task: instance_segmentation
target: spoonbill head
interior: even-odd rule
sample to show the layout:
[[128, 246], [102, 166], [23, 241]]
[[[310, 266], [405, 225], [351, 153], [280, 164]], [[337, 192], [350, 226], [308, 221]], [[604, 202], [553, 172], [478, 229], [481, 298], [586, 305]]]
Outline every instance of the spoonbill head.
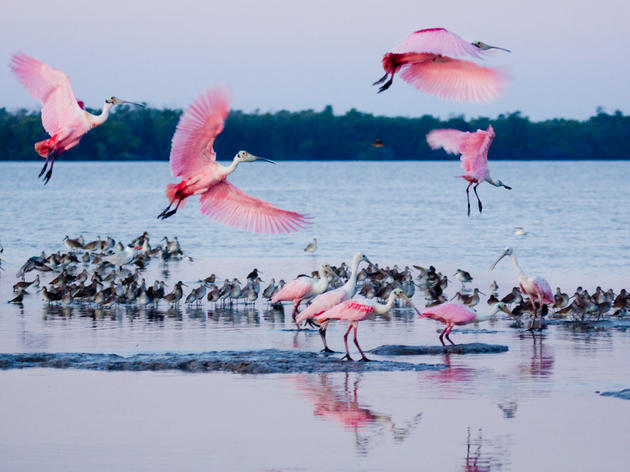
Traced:
[[254, 155], [244, 150], [240, 150], [235, 156], [234, 159], [239, 162], [248, 162], [261, 161], [268, 162], [272, 164], [276, 164], [275, 162], [269, 159], [257, 156]]
[[494, 49], [501, 50], [506, 52], [511, 53], [511, 50], [504, 48], [490, 45], [485, 43], [481, 41], [477, 41], [470, 44], [478, 48], [483, 51], [488, 51], [486, 50]]
[[507, 256], [511, 256], [513, 253], [513, 249], [510, 247], [506, 247], [496, 261], [491, 265], [489, 269], [490, 271], [494, 269], [500, 260]]

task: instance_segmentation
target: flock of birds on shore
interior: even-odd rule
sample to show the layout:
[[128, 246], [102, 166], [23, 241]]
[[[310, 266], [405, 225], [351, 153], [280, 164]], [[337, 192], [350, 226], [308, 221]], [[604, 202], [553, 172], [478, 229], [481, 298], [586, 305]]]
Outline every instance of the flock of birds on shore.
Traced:
[[[167, 281], [158, 279], [148, 283], [142, 274], [153, 259], [165, 265], [174, 260], [192, 259], [184, 254], [177, 237], [170, 240], [165, 236], [152, 248], [149, 233], [145, 232], [126, 245], [109, 237], [85, 243], [83, 236], [73, 239], [66, 237], [63, 241], [66, 250], [30, 257], [19, 269], [16, 275], [20, 280], [13, 285], [14, 296], [8, 303], [21, 304], [31, 289], [36, 289], [46, 303], [70, 306], [91, 305], [106, 309], [122, 305], [156, 307], [162, 302], [172, 307], [181, 304], [199, 306], [205, 302], [222, 307], [252, 306], [260, 299], [275, 306], [287, 301], [293, 304], [292, 317], [299, 330], [303, 324], [311, 324], [319, 329], [325, 351], [330, 351], [326, 341], [326, 329], [331, 320], [348, 321], [349, 327], [344, 338], [348, 360], [347, 337], [351, 329], [355, 328], [355, 343], [363, 358], [367, 360], [356, 339], [356, 329], [359, 321], [371, 315], [385, 315], [395, 306], [405, 302], [412, 306], [420, 317], [428, 317], [446, 324], [439, 340], [444, 344], [444, 337], [454, 344], [449, 335], [453, 326], [483, 321], [501, 311], [515, 320], [515, 326], [523, 326], [523, 319], [531, 316], [533, 330], [536, 315], [579, 321], [598, 320], [605, 316], [624, 317], [630, 310], [630, 295], [624, 288], [618, 293], [597, 287], [593, 294], [579, 286], [571, 297], [558, 287], [551, 303], [537, 306], [520, 287], [514, 287], [500, 297], [498, 284], [493, 280], [487, 297], [478, 287], [466, 289], [474, 280], [469, 272], [459, 269], [450, 277], [431, 266], [382, 267], [372, 262], [363, 254], [357, 253], [349, 264], [344, 262], [338, 266], [324, 264], [311, 274], [302, 274], [290, 281], [270, 279], [265, 286], [257, 268], [251, 269], [242, 282], [237, 278], [220, 280], [216, 273], [188, 284], [178, 280], [169, 290]], [[476, 306], [485, 301], [491, 310], [489, 315], [475, 313]], [[421, 292], [425, 308], [419, 311], [411, 300]], [[459, 288], [452, 297], [457, 303], [450, 302], [446, 294], [449, 283]], [[304, 249], [304, 253], [314, 253], [318, 247], [315, 239]], [[40, 274], [50, 273], [48, 284], [43, 284]], [[28, 272], [38, 272], [31, 280], [26, 280]], [[307, 306], [300, 311], [301, 303]]]

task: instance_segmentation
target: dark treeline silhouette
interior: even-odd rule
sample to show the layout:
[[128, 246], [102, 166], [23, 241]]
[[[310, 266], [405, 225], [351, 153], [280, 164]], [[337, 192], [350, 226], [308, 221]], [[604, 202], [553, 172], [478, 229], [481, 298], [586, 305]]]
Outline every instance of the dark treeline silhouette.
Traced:
[[[432, 129], [445, 127], [471, 131], [493, 125], [496, 132], [496, 138], [489, 156], [494, 160], [571, 159], [629, 159], [628, 144], [630, 140], [630, 117], [618, 111], [610, 115], [599, 108], [594, 116], [584, 121], [561, 119], [533, 122], [519, 112], [499, 116], [495, 119], [477, 118], [467, 120], [460, 116], [443, 120], [427, 115], [416, 118], [375, 116], [352, 109], [343, 115], [334, 115], [332, 107], [328, 106], [321, 111], [306, 110], [297, 112], [249, 113], [234, 110], [228, 117], [225, 129], [215, 144], [215, 149], [222, 160], [231, 159], [238, 150], [245, 149], [255, 154], [279, 160], [441, 160], [446, 155], [441, 151], [432, 151], [425, 142], [425, 134]], [[119, 107], [106, 123], [85, 136], [80, 144], [63, 156], [75, 160], [167, 160], [170, 152], [170, 141], [182, 110]], [[23, 110], [12, 112], [0, 107], [0, 160], [41, 160], [33, 148], [33, 143], [47, 137], [38, 112]], [[377, 140], [384, 142], [382, 148], [371, 145]]]

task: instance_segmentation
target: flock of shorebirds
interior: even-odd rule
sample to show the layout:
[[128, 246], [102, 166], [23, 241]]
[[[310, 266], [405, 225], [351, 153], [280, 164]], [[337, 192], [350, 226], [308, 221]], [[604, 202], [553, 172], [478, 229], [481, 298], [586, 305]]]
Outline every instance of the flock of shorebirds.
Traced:
[[[401, 302], [409, 303], [420, 316], [438, 320], [446, 326], [439, 339], [444, 344], [444, 337], [453, 344], [449, 336], [452, 326], [484, 321], [500, 311], [514, 318], [516, 326], [522, 326], [522, 317], [548, 316], [579, 321], [598, 320], [605, 316], [622, 317], [630, 312], [630, 295], [624, 288], [618, 293], [597, 287], [592, 294], [579, 286], [571, 297], [557, 287], [553, 303], [539, 305], [518, 287], [512, 287], [506, 295], [500, 297], [498, 284], [493, 280], [487, 295], [478, 288], [467, 289], [474, 279], [469, 272], [459, 269], [450, 277], [431, 266], [381, 267], [359, 252], [350, 263], [344, 262], [338, 266], [323, 264], [311, 274], [301, 274], [289, 282], [272, 279], [264, 286], [258, 269], [254, 268], [241, 282], [238, 278], [220, 280], [215, 274], [187, 284], [179, 280], [169, 289], [165, 280], [155, 280], [151, 283], [141, 276], [151, 261], [156, 260], [166, 265], [172, 260], [192, 259], [185, 255], [177, 238], [163, 237], [155, 247], [151, 247], [149, 235], [145, 232], [126, 245], [109, 237], [88, 242], [81, 237], [74, 239], [67, 237], [62, 241], [66, 250], [31, 257], [21, 266], [16, 275], [20, 279], [13, 287], [14, 297], [8, 303], [21, 304], [31, 289], [37, 289], [46, 303], [66, 305], [92, 305], [107, 309], [119, 305], [128, 305], [157, 307], [161, 302], [175, 307], [179, 304], [200, 305], [205, 301], [223, 307], [255, 304], [260, 299], [275, 305], [285, 302], [293, 303], [292, 317], [299, 330], [304, 322], [319, 328], [325, 351], [330, 351], [326, 342], [326, 331], [329, 321], [335, 319], [349, 322], [349, 327], [344, 338], [348, 360], [347, 337], [351, 329], [355, 328], [355, 342], [363, 358], [367, 360], [356, 339], [357, 323], [370, 315], [384, 315]], [[423, 295], [425, 308], [419, 311], [411, 301], [419, 292]], [[490, 316], [476, 313], [475, 308], [484, 300], [490, 308]], [[450, 303], [446, 293], [449, 283], [457, 285], [458, 291], [450, 298], [458, 303]], [[315, 238], [304, 250], [307, 254], [317, 251], [317, 242]], [[50, 273], [50, 279], [44, 286], [39, 273]], [[31, 281], [26, 280], [27, 272], [39, 272]], [[185, 294], [184, 287], [194, 285]], [[303, 302], [306, 308], [298, 310]]]

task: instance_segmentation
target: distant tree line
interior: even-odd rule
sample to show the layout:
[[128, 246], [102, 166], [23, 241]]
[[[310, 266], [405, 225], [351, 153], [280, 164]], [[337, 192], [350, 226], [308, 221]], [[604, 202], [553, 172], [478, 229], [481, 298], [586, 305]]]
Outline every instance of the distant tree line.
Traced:
[[[556, 119], [534, 122], [516, 112], [499, 116], [495, 119], [479, 118], [466, 120], [461, 115], [444, 120], [427, 115], [416, 118], [377, 116], [352, 109], [343, 115], [334, 115], [332, 107], [328, 106], [321, 111], [308, 110], [295, 112], [255, 113], [231, 112], [224, 129], [214, 146], [220, 158], [229, 159], [240, 149], [278, 160], [439, 160], [444, 158], [443, 151], [432, 151], [426, 143], [425, 136], [431, 129], [447, 127], [471, 131], [493, 125], [497, 135], [489, 156], [496, 160], [516, 160], [629, 159], [630, 118], [619, 111], [609, 114], [600, 109], [588, 120]], [[182, 110], [118, 107], [105, 124], [86, 135], [79, 145], [63, 156], [76, 160], [168, 160], [170, 143]], [[0, 107], [0, 160], [40, 160], [33, 148], [33, 142], [47, 138], [38, 112], [23, 110], [12, 112]], [[378, 139], [383, 146], [373, 146]]]

